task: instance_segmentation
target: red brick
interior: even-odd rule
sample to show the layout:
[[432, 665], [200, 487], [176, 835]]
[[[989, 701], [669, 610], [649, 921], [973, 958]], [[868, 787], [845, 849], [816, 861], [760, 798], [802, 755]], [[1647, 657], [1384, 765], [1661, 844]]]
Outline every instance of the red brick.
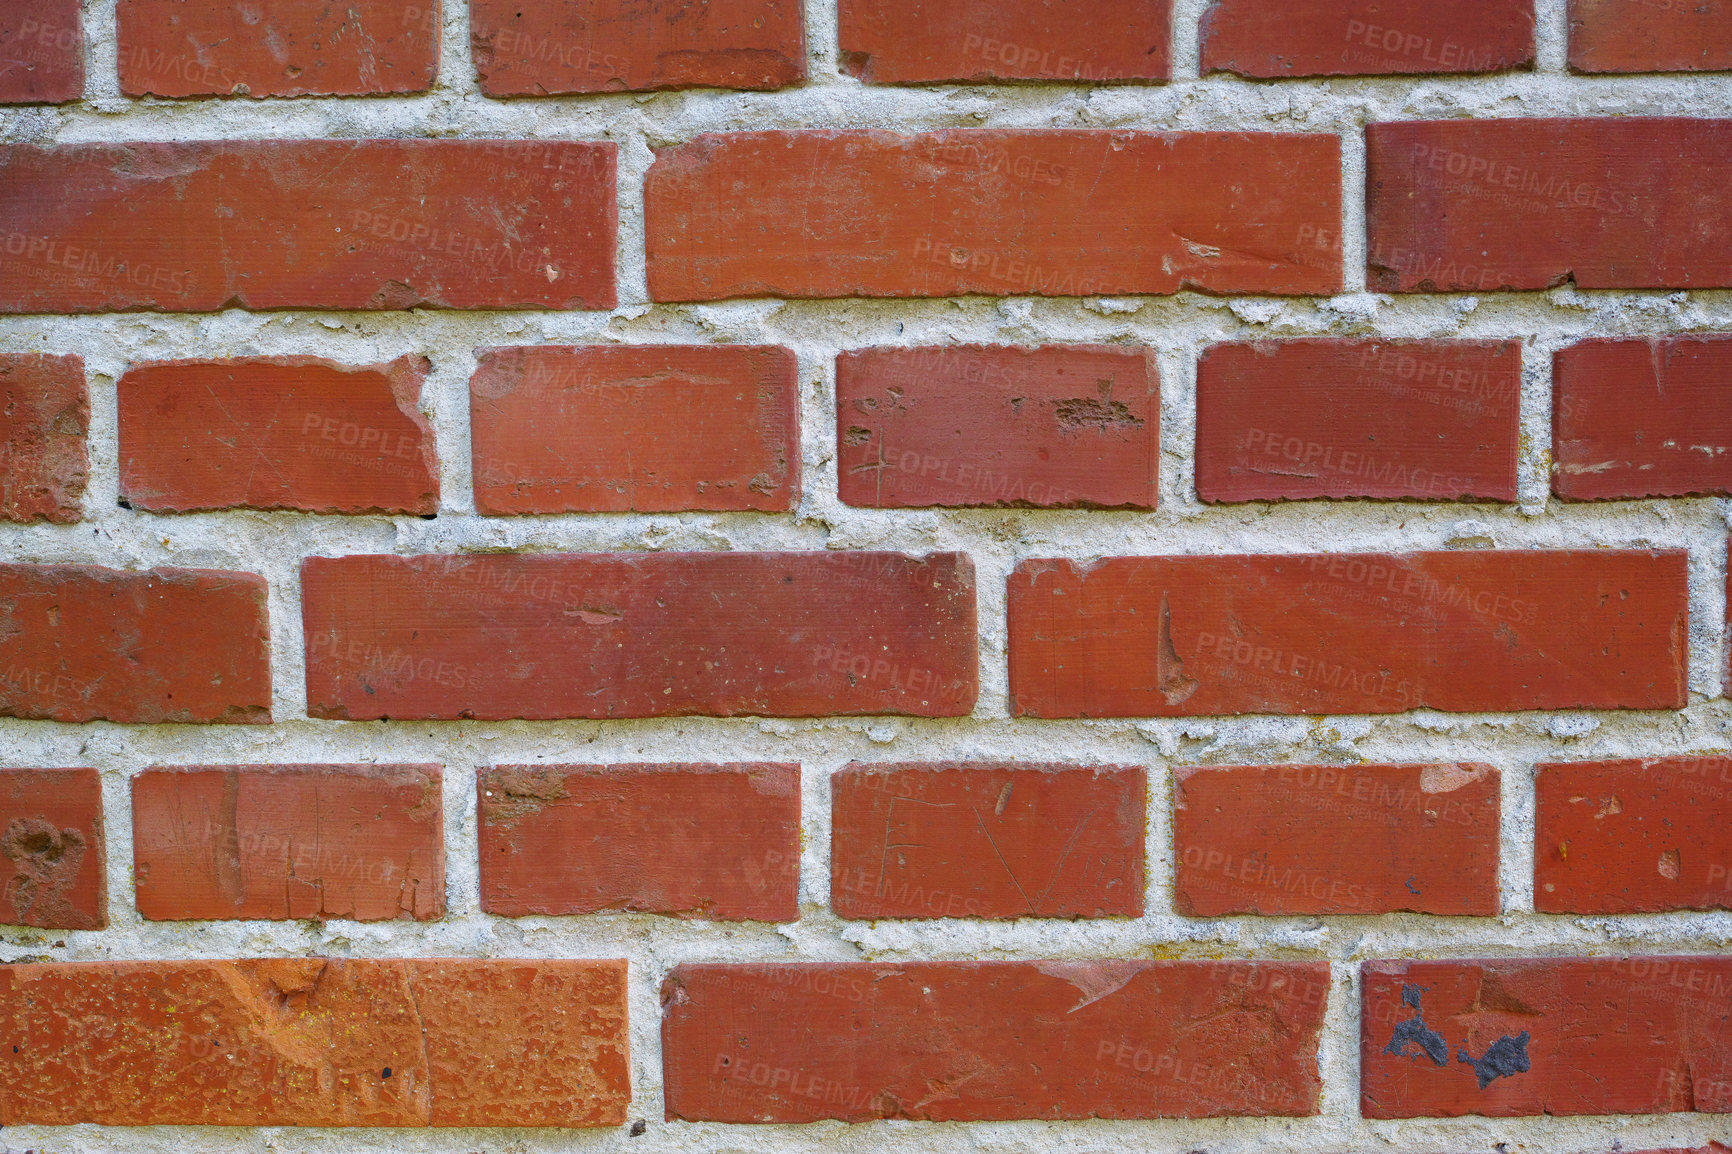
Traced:
[[1732, 1017], [1725, 1010], [1732, 993], [1732, 957], [1700, 956], [1661, 958], [1562, 958], [1370, 962], [1362, 968], [1361, 1114], [1368, 1118], [1636, 1114], [1732, 1112]]
[[1045, 0], [1000, 0], [993, 4], [936, 4], [926, 0], [840, 0], [839, 37], [842, 70], [869, 84], [919, 84], [939, 82], [1046, 81], [1089, 83], [1164, 81], [1171, 77], [1171, 0], [1094, 0], [1085, 8], [1056, 6]]
[[441, 771], [438, 765], [259, 765], [149, 769], [132, 779], [134, 870], [139, 913], [151, 920], [270, 919], [435, 920], [444, 914], [444, 867]]
[[831, 902], [838, 916], [854, 919], [967, 917], [984, 919], [1141, 917], [1143, 909], [1147, 774], [1139, 767], [994, 763], [873, 764], [856, 762], [833, 776]]
[[725, 921], [793, 922], [799, 917], [800, 808], [798, 764], [753, 763], [728, 765], [502, 766], [481, 770], [478, 779], [482, 909], [497, 916], [566, 915], [621, 910]]
[[57, 104], [79, 100], [83, 95], [85, 39], [82, 28], [80, 0], [8, 0], [0, 14], [0, 104], [43, 103]]
[[265, 960], [68, 963], [0, 966], [0, 1023], [11, 1045], [0, 1047], [0, 1125], [454, 1126], [572, 1127], [622, 1124], [629, 1098], [625, 961], [298, 958]]
[[0, 147], [0, 163], [12, 195], [0, 202], [0, 306], [2, 312], [213, 311], [221, 309], [610, 308], [615, 304], [615, 144], [436, 140], [283, 140]]
[[129, 572], [82, 565], [0, 564], [0, 716], [61, 721], [269, 723], [271, 697], [266, 582], [251, 573], [173, 568]]
[[663, 985], [663, 1069], [667, 1118], [692, 1121], [804, 1123], [823, 1119], [858, 1121], [885, 1118], [930, 1121], [1312, 1115], [1318, 1112], [1317, 1044], [1330, 977], [1323, 963], [1094, 961], [679, 965]]
[[1533, 68], [1535, 56], [1534, 0], [1214, 0], [1201, 23], [1201, 72], [1228, 72], [1255, 78], [1489, 73]]
[[471, 46], [482, 91], [496, 97], [690, 88], [777, 89], [800, 82], [806, 75], [802, 4], [797, 0], [708, 0], [705, 4], [653, 5], [631, 0], [470, 0]]
[[1581, 288], [1715, 288], [1732, 286], [1732, 266], [1718, 257], [1732, 241], [1732, 119], [1601, 118], [1456, 120], [1372, 124], [1367, 127], [1368, 284], [1377, 292], [1541, 290], [1572, 281]]
[[1434, 765], [1276, 766], [1213, 767], [1175, 770], [1174, 831], [1177, 909], [1187, 916], [1212, 917], [1235, 914], [1364, 915], [1405, 911], [1443, 915], [1492, 916], [1498, 914], [1499, 773], [1491, 766], [1463, 763]]
[[1214, 293], [1332, 294], [1342, 287], [1340, 253], [1332, 244], [1341, 214], [1339, 139], [1330, 135], [1076, 131], [964, 130], [908, 135], [873, 130], [713, 133], [659, 155], [646, 184], [647, 275], [652, 298], [659, 301], [701, 301], [740, 297], [938, 297], [964, 294], [1066, 296], [1173, 293], [1187, 287]]
[[0, 354], [0, 520], [27, 523], [44, 520], [63, 524], [79, 521], [89, 469], [87, 446], [90, 406], [82, 359], [76, 356]]
[[252, 5], [210, 3], [206, 0], [118, 0], [116, 12], [120, 85], [123, 95], [175, 97], [220, 96], [281, 97], [410, 93], [428, 90], [435, 76], [440, 44], [439, 0], [303, 0], [299, 3]]
[[1608, 914], [1732, 908], [1732, 759], [1672, 757], [1536, 766], [1535, 909], [1552, 913]]
[[384, 365], [348, 366], [310, 356], [219, 361], [147, 363], [130, 368], [118, 382], [121, 499], [133, 508], [162, 512], [235, 508], [290, 509], [319, 513], [387, 512], [432, 515], [438, 510], [437, 456], [431, 427], [416, 407], [429, 364], [423, 357], [404, 357]]
[[1681, 337], [1649, 340], [1589, 340], [1554, 353], [1553, 490], [1565, 500], [1594, 500], [1732, 493], [1732, 400], [1725, 387], [1732, 374], [1732, 337]]
[[488, 515], [579, 512], [788, 511], [797, 506], [800, 475], [798, 369], [791, 350], [764, 346], [539, 346], [483, 350], [469, 389], [476, 509]]
[[868, 507], [993, 506], [1155, 508], [1158, 486], [1160, 396], [1158, 368], [1151, 349], [1080, 345], [1033, 348], [972, 346], [908, 349], [871, 349], [841, 354], [836, 361], [839, 495], [846, 504]]
[[1569, 0], [1569, 66], [1578, 73], [1618, 73], [1714, 71], [1732, 70], [1732, 1], [1715, 0]]
[[921, 559], [888, 553], [713, 553], [309, 557], [301, 569], [309, 715], [341, 719], [419, 718], [534, 719], [682, 716], [894, 714], [959, 717], [972, 711], [978, 686], [973, 563], [964, 554], [938, 553]]
[[1009, 665], [1013, 715], [1040, 717], [1193, 716], [1233, 714], [1382, 714], [1424, 708], [1460, 712], [1566, 709], [1679, 709], [1686, 703], [1687, 559], [1685, 552], [1593, 550], [1108, 558], [1086, 567], [1064, 560], [1025, 560], [1009, 583]]
[[1218, 345], [1205, 351], [1198, 365], [1196, 471], [1197, 494], [1206, 503], [1363, 497], [1395, 499], [1515, 501], [1522, 355], [1518, 342], [1370, 341], [1297, 340], [1270, 343]]
[[100, 781], [95, 769], [7, 769], [0, 769], [0, 907], [0, 924], [58, 929], [99, 930], [107, 927], [106, 855]]

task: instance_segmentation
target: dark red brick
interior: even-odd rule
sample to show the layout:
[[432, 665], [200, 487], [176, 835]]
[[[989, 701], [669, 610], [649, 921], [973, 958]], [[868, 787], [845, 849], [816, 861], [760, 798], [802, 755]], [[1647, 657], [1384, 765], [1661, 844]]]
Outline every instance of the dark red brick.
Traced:
[[76, 930], [99, 930], [108, 927], [105, 842], [100, 780], [95, 769], [7, 769], [0, 769], [0, 913], [0, 924]]
[[1732, 71], [1732, 3], [1727, 0], [1569, 0], [1569, 66], [1574, 72], [1585, 73]]
[[936, 553], [922, 559], [887, 553], [713, 553], [309, 557], [301, 569], [309, 715], [327, 718], [616, 718], [691, 715], [813, 716], [884, 713], [959, 717], [972, 711], [978, 687], [973, 563], [964, 554]]
[[1201, 21], [1201, 72], [1229, 72], [1253, 78], [1489, 73], [1533, 68], [1535, 56], [1534, 0], [1215, 0]]
[[131, 367], [118, 381], [121, 499], [133, 508], [162, 512], [233, 508], [290, 509], [321, 513], [437, 513], [439, 492], [433, 431], [416, 406], [430, 364], [422, 357], [404, 357], [384, 365], [348, 366], [310, 356], [199, 362], [157, 362]]
[[1356, 497], [1431, 500], [1516, 500], [1522, 353], [1518, 342], [1366, 341], [1298, 340], [1257, 344], [1229, 344], [1210, 347], [1198, 362], [1196, 484], [1201, 501], [1224, 502]]
[[770, 346], [656, 346], [520, 347], [483, 350], [469, 389], [475, 500], [478, 511], [492, 515], [577, 512], [788, 511], [798, 504], [800, 472], [798, 368], [792, 351]]
[[909, 349], [871, 349], [841, 354], [836, 361], [839, 495], [846, 504], [868, 507], [992, 506], [1155, 508], [1158, 488], [1160, 395], [1158, 368], [1151, 350], [1084, 345], [1035, 348], [973, 346]]
[[659, 155], [646, 182], [647, 276], [656, 301], [703, 301], [739, 297], [940, 297], [966, 294], [1064, 296], [1174, 293], [1186, 287], [1216, 293], [1332, 294], [1342, 287], [1340, 253], [1332, 244], [1340, 222], [1340, 144], [1335, 135], [1073, 131], [961, 130], [909, 135], [874, 130], [710, 133]]
[[85, 38], [82, 28], [80, 0], [8, 0], [0, 14], [0, 104], [63, 103], [79, 100], [83, 95]]
[[1260, 556], [1111, 557], [1086, 567], [1066, 560], [1029, 560], [1018, 565], [1009, 582], [1009, 668], [1013, 715], [1039, 717], [1193, 716], [1233, 714], [1381, 714], [1424, 708], [1460, 712], [1566, 709], [1679, 709], [1687, 702], [1687, 556], [1679, 551], [1562, 550]]
[[44, 520], [63, 524], [79, 521], [89, 470], [87, 445], [90, 405], [82, 359], [76, 356], [0, 354], [0, 520], [27, 523]]
[[134, 872], [139, 912], [151, 920], [270, 919], [435, 920], [444, 914], [444, 864], [441, 771], [438, 765], [257, 765], [149, 769], [132, 779]]
[[663, 1071], [667, 1118], [690, 1121], [806, 1123], [823, 1119], [945, 1121], [1315, 1115], [1318, 1111], [1317, 1047], [1330, 976], [1323, 963], [1094, 961], [678, 965], [663, 985]]

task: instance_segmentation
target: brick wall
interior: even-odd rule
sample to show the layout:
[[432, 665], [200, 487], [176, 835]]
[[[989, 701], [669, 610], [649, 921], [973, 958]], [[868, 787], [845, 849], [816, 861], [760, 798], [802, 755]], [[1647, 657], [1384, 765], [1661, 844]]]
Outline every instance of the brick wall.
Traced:
[[670, 7], [611, 0], [359, 0], [349, 5], [29, 0], [0, 11], [0, 1137], [5, 1151], [312, 1150], [1029, 1151], [1714, 1151], [1732, 1138], [1732, 707], [1726, 699], [1732, 339], [1732, 7], [1718, 0], [1108, 0], [937, 5], [910, 0], [724, 0]]

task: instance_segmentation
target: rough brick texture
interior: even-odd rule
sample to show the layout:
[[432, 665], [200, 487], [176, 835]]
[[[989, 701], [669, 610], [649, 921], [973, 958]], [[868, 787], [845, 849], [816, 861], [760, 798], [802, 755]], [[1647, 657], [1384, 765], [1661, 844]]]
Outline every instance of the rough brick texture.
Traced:
[[1203, 17], [1200, 35], [1202, 72], [1229, 72], [1252, 78], [1488, 73], [1531, 68], [1535, 57], [1534, 0], [1215, 0]]
[[832, 778], [831, 904], [839, 916], [855, 919], [964, 917], [985, 919], [1139, 917], [1143, 911], [1147, 776], [1141, 768], [998, 763], [872, 764], [855, 763]]
[[31, 926], [52, 929], [97, 930], [107, 928], [106, 852], [99, 777], [95, 769], [0, 769], [0, 924]]
[[1691, 72], [1732, 70], [1732, 4], [1724, 0], [1569, 0], [1569, 66], [1577, 73]]
[[139, 913], [152, 920], [239, 919], [436, 919], [444, 913], [444, 861], [440, 767], [433, 765], [283, 765], [151, 769], [134, 778], [132, 789], [134, 873]]
[[1365, 497], [1422, 500], [1516, 500], [1522, 351], [1516, 342], [1397, 342], [1320, 340], [1220, 345], [1206, 350], [1198, 363], [1196, 469], [1197, 495], [1205, 502]]
[[657, 301], [700, 301], [739, 297], [1085, 296], [1118, 293], [1172, 293], [1186, 287], [1221, 293], [1334, 293], [1341, 285], [1340, 255], [1327, 245], [1340, 220], [1340, 142], [1334, 136], [1248, 133], [1148, 134], [1095, 131], [951, 131], [911, 135], [861, 130], [709, 134], [659, 155], [646, 180], [648, 288]]
[[0, 1025], [11, 1045], [0, 1047], [0, 1124], [307, 1126], [592, 1126], [621, 1124], [629, 1096], [624, 962], [551, 960], [373, 960], [302, 958], [266, 960], [41, 964], [0, 967]]
[[798, 367], [791, 350], [765, 346], [514, 347], [486, 350], [470, 383], [471, 438], [476, 507], [488, 515], [579, 512], [786, 511], [796, 506], [800, 483]]
[[85, 66], [84, 61], [85, 41], [80, 0], [9, 0], [0, 14], [0, 104], [56, 104], [79, 100], [84, 90]]
[[433, 431], [416, 406], [429, 364], [422, 358], [403, 358], [386, 365], [347, 366], [316, 358], [297, 357], [203, 362], [165, 362], [131, 367], [118, 382], [121, 498], [134, 508], [162, 512], [246, 507], [329, 513], [391, 512], [430, 515], [437, 511], [439, 492]]
[[1307, 1115], [1317, 1111], [1316, 1051], [1328, 981], [1327, 967], [1313, 963], [1102, 961], [751, 965], [677, 965], [662, 987], [666, 1112], [670, 1119], [736, 1122], [806, 1122], [829, 1118], [859, 1121], [890, 1117], [927, 1121]]
[[711, 920], [789, 922], [799, 917], [800, 800], [798, 764], [724, 765], [502, 766], [481, 770], [478, 780], [482, 908], [508, 918], [537, 914], [567, 915], [624, 910]]
[[0, 520], [25, 523], [43, 520], [65, 524], [79, 520], [90, 466], [86, 441], [90, 417], [90, 401], [81, 357], [15, 354], [0, 356]]

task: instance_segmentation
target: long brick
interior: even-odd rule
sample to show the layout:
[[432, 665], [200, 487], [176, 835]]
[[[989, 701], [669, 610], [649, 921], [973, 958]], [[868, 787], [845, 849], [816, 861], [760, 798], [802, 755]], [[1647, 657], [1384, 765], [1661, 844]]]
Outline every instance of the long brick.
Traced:
[[839, 495], [846, 504], [869, 507], [1027, 505], [1037, 507], [1156, 507], [1159, 453], [1159, 376], [1152, 349], [1078, 345], [1034, 348], [979, 346], [862, 350], [839, 355], [836, 368]]
[[798, 504], [800, 472], [798, 366], [791, 350], [767, 346], [658, 346], [520, 347], [483, 350], [469, 388], [476, 509], [490, 515], [567, 512], [788, 511]]
[[440, 47], [440, 0], [306, 0], [300, 3], [248, 5], [207, 3], [202, 0], [118, 0], [116, 11], [120, 84], [123, 94], [136, 97], [250, 96], [255, 98], [321, 95], [353, 96], [421, 92], [432, 86]]
[[151, 920], [270, 919], [435, 920], [444, 914], [444, 860], [440, 766], [434, 765], [256, 765], [150, 769], [134, 777], [132, 785], [134, 868], [138, 910]]
[[1732, 70], [1732, 2], [1720, 0], [1569, 0], [1569, 67], [1579, 73], [1699, 72]]
[[992, 5], [934, 4], [919, 0], [841, 0], [838, 16], [842, 70], [869, 84], [920, 84], [942, 82], [1043, 81], [1086, 83], [1161, 82], [1171, 77], [1171, 0], [1096, 0], [1086, 7], [1056, 6], [1041, 0], [1000, 0]]
[[1368, 1118], [1452, 1117], [1473, 1114], [1493, 1117], [1732, 1112], [1732, 1017], [1725, 1011], [1732, 994], [1732, 957], [1686, 957], [1562, 958], [1370, 962], [1362, 967], [1361, 1113]]
[[83, 93], [85, 40], [82, 28], [82, 6], [79, 0], [8, 0], [0, 14], [0, 104], [64, 103], [80, 99]]
[[1732, 397], [1727, 396], [1726, 383], [1732, 376], [1732, 337], [1682, 337], [1644, 340], [1589, 340], [1554, 353], [1553, 491], [1568, 501], [1732, 493]]
[[124, 723], [187, 722], [269, 723], [271, 694], [265, 579], [251, 573], [173, 568], [128, 572], [83, 565], [0, 564], [0, 716], [72, 722], [103, 720]]
[[1176, 906], [1183, 915], [1206, 917], [1245, 914], [1365, 915], [1407, 911], [1431, 914], [1492, 916], [1498, 913], [1499, 773], [1491, 766], [1471, 764], [1326, 766], [1306, 765], [1215, 767], [1176, 770], [1173, 803]]
[[91, 406], [81, 357], [31, 354], [0, 355], [0, 520], [22, 523], [45, 521], [64, 524], [79, 521], [89, 472], [87, 440]]
[[710, 0], [700, 5], [650, 5], [631, 0], [470, 0], [471, 49], [483, 92], [498, 97], [709, 87], [740, 89], [777, 89], [800, 82], [806, 76], [802, 5], [796, 0]]
[[1378, 292], [1540, 290], [1572, 281], [1581, 288], [1718, 288], [1732, 286], [1732, 266], [1719, 257], [1732, 242], [1732, 119], [1598, 117], [1573, 119], [1499, 119], [1380, 123], [1367, 126], [1368, 285]]
[[1331, 135], [1074, 131], [963, 130], [907, 135], [873, 130], [713, 133], [659, 154], [646, 182], [647, 273], [652, 298], [659, 301], [700, 301], [739, 297], [936, 297], [966, 294], [1064, 296], [1171, 293], [1187, 287], [1217, 293], [1332, 294], [1342, 285], [1339, 251], [1331, 246], [1341, 214], [1339, 140]]
[[792, 1123], [890, 1118], [924, 1121], [1309, 1115], [1318, 1111], [1317, 1044], [1329, 981], [1327, 967], [1319, 963], [1094, 961], [679, 965], [663, 984], [663, 1074], [667, 1118], [691, 1121]]
[[1197, 369], [1196, 487], [1201, 501], [1220, 502], [1366, 497], [1391, 499], [1515, 501], [1522, 354], [1518, 342], [1368, 341], [1298, 340], [1256, 344], [1217, 345], [1204, 352]]
[[0, 769], [0, 908], [0, 924], [58, 929], [99, 930], [108, 927], [105, 846], [100, 779], [95, 769], [6, 769]]
[[283, 140], [0, 146], [0, 176], [10, 193], [0, 204], [0, 312], [211, 311], [222, 309], [610, 308], [615, 304], [616, 145], [568, 142], [420, 140]]
[[1009, 669], [1013, 715], [1036, 717], [1189, 716], [1233, 714], [1382, 714], [1425, 708], [1461, 712], [1561, 709], [1678, 709], [1687, 701], [1687, 559], [1684, 552], [1595, 550], [1110, 558], [1085, 567], [1064, 560], [1031, 560], [1019, 564], [1009, 582]]
[[234, 508], [283, 509], [329, 513], [385, 512], [431, 515], [437, 512], [439, 491], [433, 431], [416, 406], [430, 364], [421, 357], [404, 357], [385, 365], [349, 366], [313, 357], [146, 363], [130, 368], [118, 382], [121, 499], [133, 508], [163, 512]]
[[964, 554], [938, 553], [921, 559], [887, 553], [715, 553], [309, 558], [301, 569], [309, 715], [330, 718], [615, 718], [690, 715], [812, 716], [883, 713], [957, 717], [972, 711], [977, 689], [976, 620], [973, 564]]
[[1534, 0], [1215, 0], [1203, 16], [1200, 35], [1202, 73], [1228, 72], [1254, 78], [1489, 73], [1532, 68], [1535, 57]]
[[0, 1125], [452, 1126], [571, 1127], [620, 1125], [629, 1099], [625, 961], [300, 959], [31, 964], [0, 967], [0, 1024], [10, 1045], [0, 1046]]
[[482, 910], [499, 916], [568, 915], [622, 910], [726, 921], [793, 922], [799, 917], [800, 809], [798, 764], [757, 763], [721, 765], [501, 766], [480, 770], [478, 783]]
[[1541, 912], [1599, 914], [1732, 908], [1732, 758], [1669, 757], [1536, 766], [1534, 905]]
[[838, 916], [855, 919], [964, 917], [985, 919], [1139, 917], [1143, 914], [1146, 771], [1133, 767], [1000, 763], [854, 764], [832, 777], [831, 902]]

